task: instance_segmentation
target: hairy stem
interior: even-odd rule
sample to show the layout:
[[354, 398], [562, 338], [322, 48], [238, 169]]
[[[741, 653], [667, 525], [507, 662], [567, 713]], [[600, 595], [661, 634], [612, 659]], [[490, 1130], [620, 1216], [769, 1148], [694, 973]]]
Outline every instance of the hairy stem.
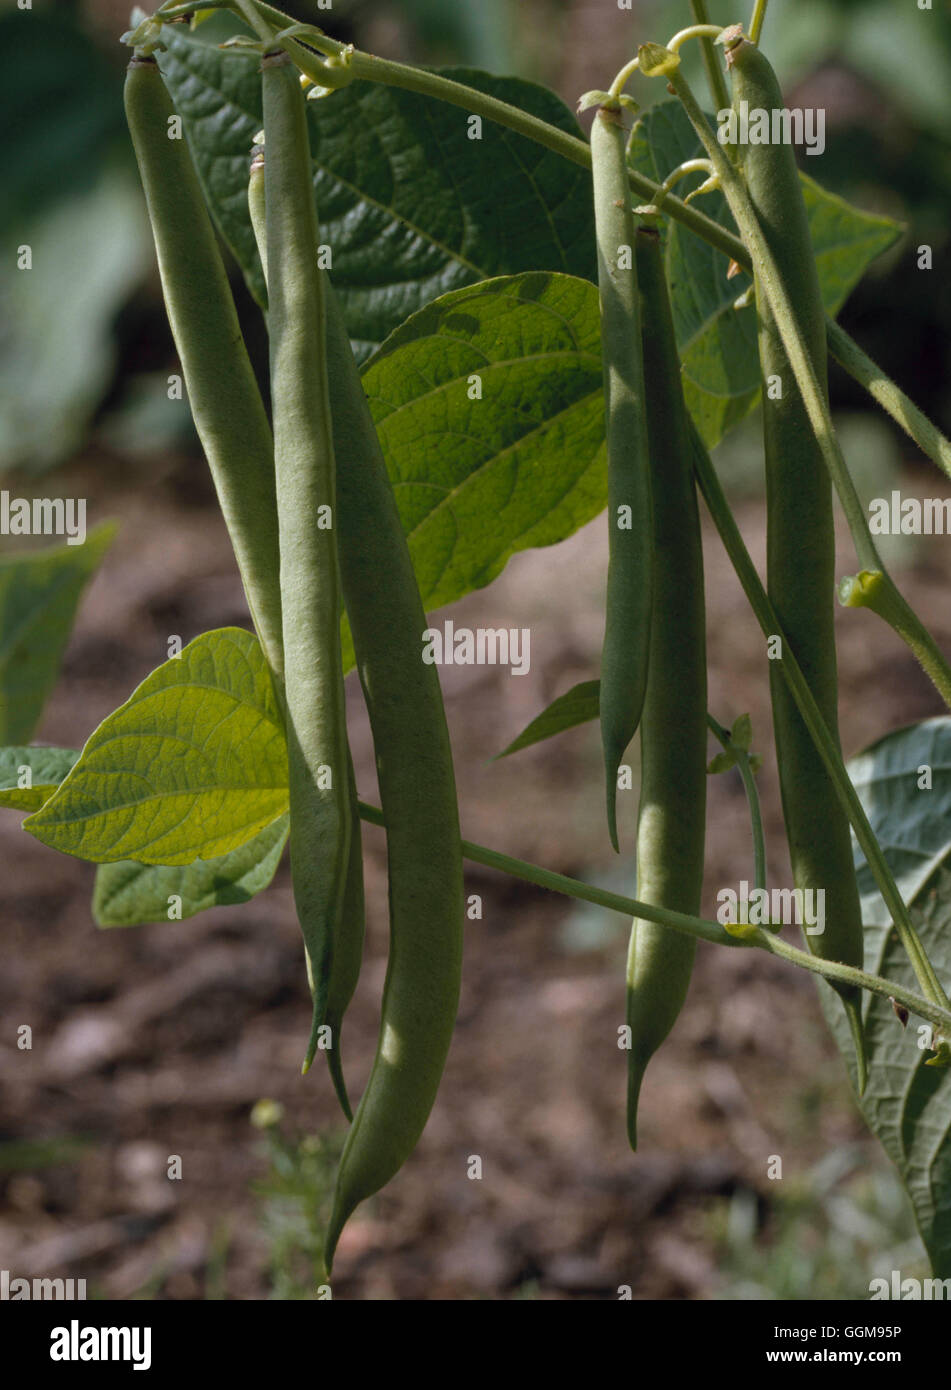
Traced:
[[[710, 37], [704, 36], [699, 40], [709, 88], [715, 110], [719, 111], [730, 107], [730, 98], [721, 61]], [[690, 0], [692, 14], [697, 24], [709, 24], [706, 0]]]
[[829, 351], [846, 372], [866, 390], [876, 402], [947, 476], [951, 478], [951, 443], [941, 431], [858, 345], [842, 327], [828, 316], [826, 326]]
[[268, 23], [263, 19], [258, 6], [251, 0], [236, 0], [238, 11], [247, 24], [252, 28], [262, 42], [269, 44], [273, 38], [274, 31]]
[[768, 4], [768, 0], [755, 0], [754, 10], [750, 22], [750, 38], [752, 42], [758, 44], [763, 25], [765, 20]]
[[[620, 913], [626, 917], [639, 917], [699, 939], [719, 945], [762, 949], [827, 979], [849, 983], [897, 1002], [944, 1033], [951, 1030], [951, 1010], [892, 982], [853, 967], [815, 957], [777, 936], [762, 931], [745, 938], [733, 937], [718, 924], [705, 919], [642, 903], [463, 839], [462, 848], [466, 859], [554, 892]], [[381, 809], [360, 801], [358, 805], [361, 818], [368, 823], [386, 828]]]
[[839, 599], [844, 607], [867, 607], [890, 625], [904, 640], [947, 704], [951, 708], [951, 672], [935, 640], [924, 628], [914, 611], [887, 575], [879, 571], [861, 571], [858, 575], [845, 577], [839, 584]]

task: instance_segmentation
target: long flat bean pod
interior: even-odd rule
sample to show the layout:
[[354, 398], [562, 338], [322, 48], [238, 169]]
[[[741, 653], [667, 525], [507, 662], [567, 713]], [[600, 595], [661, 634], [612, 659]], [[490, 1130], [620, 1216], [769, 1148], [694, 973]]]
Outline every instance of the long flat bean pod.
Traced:
[[[653, 506], [653, 584], [658, 620], [652, 624], [648, 681], [641, 725], [641, 789], [637, 836], [637, 898], [643, 902], [695, 915], [699, 913], [704, 869], [707, 733], [704, 585], [701, 535], [691, 447], [660, 240], [652, 229], [639, 229], [636, 244], [637, 272], [641, 295], [647, 418]], [[627, 1020], [631, 1035], [628, 1070], [627, 1125], [631, 1148], [636, 1148], [638, 1099], [646, 1066], [677, 1020], [689, 987], [696, 941], [639, 918], [632, 923], [627, 968]]]
[[210, 468], [235, 552], [249, 605], [268, 663], [279, 678], [282, 670], [281, 600], [278, 579], [278, 537], [271, 429], [241, 335], [231, 292], [191, 156], [184, 138], [172, 138], [177, 128], [174, 108], [154, 58], [135, 56], [129, 64], [124, 91], [125, 109], [148, 206], [166, 305], [196, 428]]
[[265, 166], [268, 320], [283, 626], [291, 823], [290, 842], [294, 897], [312, 969], [314, 997], [313, 1026], [304, 1068], [311, 1062], [326, 1012], [335, 936], [344, 907], [352, 823], [345, 703], [339, 634], [340, 590], [338, 569], [335, 467], [326, 364], [324, 284], [317, 267], [318, 239], [303, 94], [290, 59], [282, 52], [266, 53], [262, 61], [263, 114], [267, 156]]
[[421, 642], [426, 619], [400, 517], [339, 306], [331, 288], [328, 295], [327, 352], [333, 391], [333, 421], [338, 483], [341, 573], [359, 673], [370, 717], [386, 832], [389, 870], [390, 952], [383, 997], [379, 1041], [370, 1076], [343, 1151], [324, 1257], [329, 1271], [342, 1227], [356, 1206], [391, 1180], [414, 1149], [432, 1109], [452, 1038], [460, 989], [463, 923], [462, 853], [451, 750], [437, 668], [423, 663]]
[[[328, 369], [333, 391], [333, 423], [343, 590], [374, 740], [382, 803], [387, 825], [391, 927], [391, 948], [377, 1056], [342, 1159], [328, 1241], [328, 1270], [341, 1227], [355, 1206], [390, 1180], [412, 1152], [431, 1111], [451, 1039], [458, 1004], [462, 943], [462, 860], [451, 753], [437, 672], [421, 662], [420, 640], [426, 620], [391, 486], [338, 303], [326, 275], [322, 275], [326, 297]], [[362, 934], [356, 931], [356, 892], [350, 889], [335, 949], [326, 1016], [339, 1040], [339, 1023], [356, 983]], [[266, 161], [266, 148], [254, 159], [248, 196], [260, 248], [267, 240], [261, 233], [261, 169]], [[349, 878], [358, 884], [352, 848]]]
[[[838, 744], [836, 648], [834, 638], [835, 549], [831, 482], [767, 297], [757, 283], [759, 347], [762, 376], [767, 499], [767, 591], [826, 724]], [[778, 767], [794, 883], [799, 890], [825, 890], [825, 932], [805, 938], [809, 949], [823, 958], [863, 966], [863, 928], [848, 823], [825, 767], [775, 660], [769, 667]], [[741, 169], [758, 220], [797, 313], [807, 347], [823, 392], [828, 391], [825, 318], [806, 212], [792, 146], [783, 143], [741, 146]], [[749, 109], [782, 109], [783, 96], [768, 61], [754, 45], [745, 41], [730, 51], [734, 108], [747, 101]], [[838, 985], [854, 1037], [862, 1087], [865, 1073], [859, 989]]]
[[634, 254], [635, 233], [627, 177], [624, 131], [620, 109], [600, 107], [590, 130], [601, 327], [608, 465], [609, 562], [601, 675], [600, 717], [605, 766], [607, 815], [612, 844], [618, 849], [616, 810], [618, 768], [640, 720], [646, 690], [652, 607], [650, 488], [644, 403], [644, 385], [637, 275]]
[[[348, 1120], [353, 1118], [342, 1066], [342, 1027], [345, 1014], [357, 985], [361, 966], [365, 933], [365, 904], [361, 831], [353, 766], [348, 746], [347, 753], [348, 790], [351, 822], [351, 835], [343, 907], [335, 926], [324, 1022], [330, 1030], [331, 1046], [326, 1052], [331, 1078], [342, 1108]], [[249, 174], [249, 211], [264, 274], [267, 279], [267, 248], [265, 180], [265, 152], [263, 146], [254, 149]], [[314, 971], [308, 955], [308, 975], [314, 990]], [[326, 273], [318, 268], [317, 276], [324, 277]]]

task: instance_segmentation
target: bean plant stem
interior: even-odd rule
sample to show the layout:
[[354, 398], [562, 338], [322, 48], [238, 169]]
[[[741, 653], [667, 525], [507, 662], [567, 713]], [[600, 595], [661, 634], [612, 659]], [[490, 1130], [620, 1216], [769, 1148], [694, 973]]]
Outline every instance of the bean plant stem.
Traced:
[[951, 442], [925, 414], [916, 406], [872, 359], [867, 356], [845, 330], [827, 315], [826, 326], [829, 351], [838, 362], [872, 397], [879, 405], [947, 476], [951, 477]]
[[262, 18], [260, 11], [261, 7], [256, 5], [250, 0], [236, 0], [237, 7], [241, 16], [265, 44], [270, 44], [274, 36], [274, 32], [270, 25]]
[[[710, 92], [716, 112], [730, 107], [730, 98], [721, 61], [710, 37], [705, 35], [700, 40], [700, 46]], [[709, 24], [706, 0], [690, 0], [692, 14], [697, 24]]]
[[[470, 861], [523, 880], [550, 891], [593, 904], [628, 917], [640, 917], [713, 944], [734, 947], [752, 947], [765, 950], [826, 979], [851, 983], [903, 1005], [912, 1013], [926, 1020], [943, 1033], [951, 1029], [951, 1008], [946, 1008], [895, 983], [861, 970], [812, 956], [776, 935], [760, 931], [754, 936], [743, 938], [733, 937], [718, 924], [705, 919], [646, 904], [583, 882], [463, 839], [463, 856]], [[367, 823], [386, 828], [381, 810], [362, 801], [358, 803], [361, 818]]]
[[750, 38], [752, 42], [758, 44], [763, 25], [765, 20], [768, 3], [768, 0], [755, 0], [754, 10], [750, 23]]
[[696, 24], [683, 29], [674, 34], [668, 42], [667, 46], [671, 52], [677, 52], [688, 40], [696, 38], [701, 41], [706, 40], [711, 41], [719, 36], [723, 29], [719, 24]]
[[723, 748], [734, 755], [737, 769], [741, 777], [749, 807], [753, 847], [754, 871], [754, 886], [758, 889], [766, 889], [766, 857], [765, 838], [759, 796], [749, 755], [746, 751], [735, 747], [731, 741], [730, 731], [719, 724], [715, 717], [708, 713], [707, 718], [708, 725]]

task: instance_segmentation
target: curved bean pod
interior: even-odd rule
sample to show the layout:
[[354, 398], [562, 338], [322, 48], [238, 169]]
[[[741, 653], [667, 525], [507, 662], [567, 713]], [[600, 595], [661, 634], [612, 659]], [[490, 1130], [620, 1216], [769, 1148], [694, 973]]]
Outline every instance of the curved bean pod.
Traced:
[[[388, 849], [391, 944], [377, 1053], [341, 1161], [324, 1255], [329, 1273], [339, 1235], [353, 1209], [392, 1179], [414, 1149], [432, 1109], [454, 1029], [461, 978], [463, 907], [462, 855], [452, 758], [438, 674], [421, 660], [421, 639], [427, 623], [394, 496], [339, 305], [328, 278], [324, 276], [327, 364], [332, 390], [333, 437], [337, 484], [340, 565], [344, 597], [373, 735]], [[249, 199], [261, 247], [261, 166], [267, 162], [258, 155], [252, 167]], [[345, 1003], [350, 998], [338, 958], [332, 968], [327, 1020], [332, 1018], [336, 987]]]
[[[347, 1119], [352, 1120], [353, 1116], [343, 1072], [341, 1050], [343, 1020], [359, 979], [365, 934], [365, 905], [361, 830], [352, 760], [348, 747], [347, 752], [351, 834], [343, 907], [337, 922], [332, 951], [324, 1022], [331, 1031], [331, 1047], [326, 1050], [328, 1065], [336, 1094]], [[265, 183], [265, 153], [263, 145], [253, 150], [249, 176], [249, 210], [262, 267], [267, 279], [267, 249]], [[314, 991], [314, 971], [308, 955], [308, 976]]]
[[[637, 274], [642, 296], [645, 386], [653, 504], [654, 594], [659, 620], [652, 625], [647, 691], [641, 722], [641, 790], [637, 837], [637, 898], [646, 903], [695, 915], [699, 914], [704, 870], [707, 732], [704, 585], [701, 534], [690, 438], [660, 241], [655, 231], [641, 228], [636, 235]], [[689, 988], [696, 941], [639, 918], [632, 924], [627, 967], [627, 1020], [631, 1035], [628, 1069], [627, 1123], [630, 1146], [636, 1149], [638, 1097], [646, 1067], [677, 1019]]]
[[431, 1112], [452, 1038], [460, 990], [464, 904], [462, 854], [451, 749], [437, 669], [422, 662], [422, 638], [427, 622], [395, 499], [338, 302], [328, 284], [327, 353], [333, 391], [333, 421], [338, 484], [341, 573], [359, 673], [371, 723], [386, 832], [389, 869], [390, 953], [383, 997], [379, 1041], [371, 1073], [343, 1151], [326, 1242], [325, 1260], [329, 1272], [342, 1227], [356, 1206], [390, 1181], [413, 1151]]
[[311, 1063], [326, 1013], [334, 944], [344, 906], [352, 825], [345, 701], [339, 636], [340, 590], [338, 569], [335, 467], [326, 365], [324, 281], [317, 268], [317, 230], [303, 93], [288, 55], [282, 51], [266, 53], [261, 63], [266, 154], [265, 168], [268, 322], [285, 666], [286, 722], [290, 779], [291, 861], [295, 901], [312, 969], [314, 996], [313, 1024], [304, 1069]]
[[[831, 482], [767, 298], [757, 286], [767, 492], [767, 591], [828, 729], [838, 744], [837, 667], [834, 636], [835, 550]], [[804, 938], [809, 949], [820, 957], [862, 968], [864, 961], [863, 928], [848, 822], [824, 764], [801, 717], [777, 662], [769, 663], [778, 769], [795, 888], [825, 891], [825, 932]], [[807, 216], [791, 144], [741, 146], [741, 170], [760, 226], [794, 305], [823, 393], [827, 382], [826, 325]], [[781, 110], [784, 99], [770, 64], [756, 46], [744, 40], [729, 51], [735, 110], [745, 100], [751, 109]], [[866, 1072], [859, 989], [836, 985], [845, 1006], [854, 1040], [862, 1090]], [[770, 382], [782, 392], [778, 398], [766, 387]]]
[[175, 111], [154, 58], [132, 57], [124, 87], [125, 109], [148, 206], [167, 311], [182, 368], [194, 422], [211, 471], [259, 638], [272, 671], [280, 679], [282, 672], [281, 594], [278, 579], [278, 538], [272, 438], [267, 416], [241, 334], [231, 292], [193, 162], [184, 138], [169, 139]]

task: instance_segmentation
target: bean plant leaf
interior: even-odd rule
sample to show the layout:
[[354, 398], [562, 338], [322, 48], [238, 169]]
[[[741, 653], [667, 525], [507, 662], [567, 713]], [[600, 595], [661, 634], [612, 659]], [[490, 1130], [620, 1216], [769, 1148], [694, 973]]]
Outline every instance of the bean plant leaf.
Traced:
[[[666, 223], [665, 254], [677, 340], [683, 363], [683, 380], [686, 402], [708, 447], [712, 447], [756, 405], [760, 386], [755, 307], [735, 309], [733, 304], [751, 282], [746, 271], [728, 280], [728, 263], [720, 252], [670, 219]], [[872, 260], [890, 247], [901, 233], [901, 225], [888, 218], [859, 210], [819, 186], [810, 176], [800, 173], [825, 308], [836, 315]], [[637, 123], [630, 142], [629, 159], [638, 171], [660, 183], [681, 162], [703, 154], [698, 138], [677, 99], [655, 104]], [[716, 192], [697, 199], [697, 206], [724, 226], [735, 231], [723, 194]], [[705, 175], [695, 173], [676, 185], [680, 197], [703, 182]]]
[[600, 680], [589, 680], [578, 684], [558, 697], [521, 732], [497, 757], [502, 758], [584, 723], [597, 719], [599, 715]]
[[0, 806], [29, 812], [39, 809], [50, 797], [79, 758], [79, 751], [50, 747], [0, 747]]
[[[541, 146], [489, 121], [473, 128], [466, 110], [402, 89], [359, 81], [307, 105], [321, 240], [332, 248], [332, 272], [358, 358], [362, 359], [409, 315], [440, 294], [481, 279], [531, 269], [548, 269], [592, 277], [596, 274], [589, 173]], [[246, 203], [251, 144], [262, 123], [259, 57], [224, 53], [185, 30], [166, 25], [167, 51], [158, 58], [187, 133], [214, 217], [260, 304], [267, 299]], [[445, 68], [439, 72], [517, 106], [573, 134], [581, 134], [575, 117], [554, 93], [534, 83], [463, 68]]]
[[25, 744], [33, 735], [47, 699], [55, 685], [82, 591], [100, 564], [116, 533], [115, 523], [105, 523], [95, 528], [82, 545], [66, 544], [50, 549], [0, 558], [0, 745]]
[[211, 907], [244, 903], [270, 885], [289, 835], [289, 817], [286, 812], [239, 847], [218, 858], [197, 861], [185, 867], [151, 866], [129, 861], [101, 864], [97, 870], [92, 909], [97, 924], [102, 928], [122, 927], [189, 918]]
[[[849, 770], [925, 948], [946, 988], [951, 984], [951, 718], [941, 716], [890, 734], [850, 761]], [[904, 1030], [887, 999], [865, 993], [863, 1007], [869, 1062], [869, 1084], [859, 1104], [866, 1120], [896, 1166], [906, 1188], [937, 1278], [951, 1278], [951, 1070], [928, 1066], [929, 1026], [913, 1016]], [[854, 847], [865, 928], [865, 969], [918, 991], [918, 986], [862, 854]], [[823, 982], [820, 991], [823, 1009], [855, 1083], [854, 1055], [848, 1027], [839, 1000]]]
[[189, 865], [197, 859], [215, 859], [236, 849], [288, 811], [288, 777], [285, 738], [267, 667], [255, 636], [229, 627], [204, 634], [155, 671], [92, 734], [74, 768], [43, 807], [23, 823], [45, 845], [99, 864], [129, 859], [145, 864]]
[[[127, 860], [98, 865], [92, 907], [95, 920], [102, 927], [119, 927], [186, 919], [212, 907], [244, 903], [270, 885], [289, 836], [289, 815], [285, 813], [237, 849], [216, 859], [199, 861], [184, 867], [146, 865]], [[80, 751], [50, 747], [0, 748], [0, 807], [30, 812], [40, 808], [49, 799], [80, 757]]]
[[598, 514], [606, 505], [606, 469], [597, 290], [591, 283], [564, 274], [531, 273], [484, 282], [447, 294], [418, 312], [392, 334], [365, 370], [363, 381], [383, 450], [426, 609], [446, 604], [494, 579], [515, 551], [560, 542]]

